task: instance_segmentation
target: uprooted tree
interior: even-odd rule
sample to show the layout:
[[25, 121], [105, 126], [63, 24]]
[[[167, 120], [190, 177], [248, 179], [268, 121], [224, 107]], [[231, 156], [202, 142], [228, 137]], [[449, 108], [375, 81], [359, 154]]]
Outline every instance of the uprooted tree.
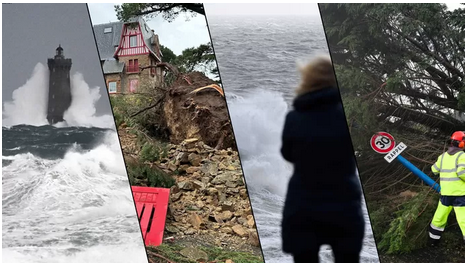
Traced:
[[157, 139], [178, 143], [187, 138], [199, 138], [210, 146], [219, 148], [234, 147], [234, 141], [224, 98], [223, 89], [219, 87], [218, 82], [206, 76], [216, 73], [215, 60], [211, 44], [207, 43], [193, 48], [187, 48], [178, 56], [167, 47], [161, 46], [163, 61], [154, 65], [140, 66], [141, 70], [149, 68], [162, 67], [165, 71], [165, 83], [154, 84], [141, 80], [137, 93], [125, 95], [125, 99], [113, 99], [113, 105], [116, 110], [117, 123], [121, 125], [124, 121], [132, 127], [139, 127], [149, 135]]
[[118, 20], [126, 21], [131, 18], [137, 16], [154, 17], [160, 15], [166, 20], [170, 22], [177, 18], [180, 14], [184, 14], [194, 16], [198, 14], [205, 15], [204, 7], [202, 3], [124, 3], [121, 5], [114, 5]]
[[[408, 145], [408, 149], [402, 154], [425, 173], [430, 174], [430, 167], [445, 148], [448, 138], [452, 132], [464, 129], [464, 76], [465, 72], [464, 53], [464, 7], [450, 12], [444, 4], [321, 4], [320, 7], [338, 82], [340, 86], [346, 114], [358, 160], [360, 175], [368, 202], [380, 200], [407, 190], [419, 192], [428, 188], [400, 164], [394, 163], [389, 164], [369, 147], [369, 139], [376, 131], [387, 131], [394, 135], [396, 139]], [[419, 207], [418, 214], [411, 219], [417, 219], [426, 209], [429, 201], [418, 201]]]
[[[152, 95], [157, 95], [157, 100], [143, 108], [133, 113], [130, 117], [134, 117], [144, 112], [160, 105], [165, 99], [168, 92], [167, 88], [169, 88], [173, 82], [180, 78], [183, 73], [190, 73], [194, 71], [202, 70], [203, 73], [210, 74], [216, 78], [218, 77], [218, 69], [216, 66], [215, 57], [211, 43], [202, 44], [198, 47], [194, 47], [183, 50], [181, 55], [177, 56], [171, 49], [162, 45], [161, 49], [164, 61], [153, 65], [144, 66], [140, 67], [141, 70], [156, 67], [162, 67], [166, 70], [165, 75], [165, 82], [163, 87], [146, 88], [144, 91]], [[214, 80], [215, 83], [219, 83], [219, 80]], [[219, 91], [216, 87], [215, 90]]]

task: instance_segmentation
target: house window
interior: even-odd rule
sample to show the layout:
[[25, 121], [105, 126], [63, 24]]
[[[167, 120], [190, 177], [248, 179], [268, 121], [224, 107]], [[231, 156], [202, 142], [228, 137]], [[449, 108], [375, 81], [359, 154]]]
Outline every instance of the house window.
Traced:
[[[154, 76], [156, 71], [155, 72], [155, 67], [151, 67], [151, 75]], [[151, 66], [154, 66], [155, 65], [155, 61], [151, 59]]]
[[112, 32], [112, 28], [110, 27], [106, 27], [108, 28], [104, 28], [104, 33], [111, 33]]
[[127, 72], [139, 72], [139, 70], [138, 59], [133, 59], [135, 60], [129, 60], [127, 70]]
[[132, 79], [128, 82], [130, 82], [130, 86], [129, 91], [132, 93], [136, 92], [138, 87], [138, 80], [136, 79]]
[[109, 93], [117, 93], [117, 82], [115, 81], [111, 82], [110, 83], [109, 81], [108, 86]]
[[137, 45], [137, 37], [136, 35], [132, 35], [131, 37], [130, 35], [130, 47], [136, 47]]

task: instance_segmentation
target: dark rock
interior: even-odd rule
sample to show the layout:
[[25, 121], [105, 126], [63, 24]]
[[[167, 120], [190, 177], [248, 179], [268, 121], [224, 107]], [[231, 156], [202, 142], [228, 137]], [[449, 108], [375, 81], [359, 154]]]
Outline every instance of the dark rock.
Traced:
[[173, 201], [177, 201], [181, 198], [182, 194], [182, 192], [177, 192], [179, 193], [171, 194], [171, 200]]
[[188, 155], [188, 159], [191, 165], [194, 166], [200, 166], [202, 159], [199, 155], [195, 153], [192, 153]]
[[184, 152], [180, 152], [176, 157], [176, 161], [180, 162], [180, 164], [186, 164], [190, 162], [188, 158], [188, 154]]
[[182, 181], [181, 183], [180, 181], [177, 185], [180, 189], [185, 190], [194, 190], [193, 184], [189, 181]]

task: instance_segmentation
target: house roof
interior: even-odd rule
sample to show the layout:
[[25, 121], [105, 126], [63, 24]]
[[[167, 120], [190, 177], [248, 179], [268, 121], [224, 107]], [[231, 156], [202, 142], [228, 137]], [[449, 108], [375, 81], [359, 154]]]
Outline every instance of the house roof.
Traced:
[[[128, 24], [138, 22], [140, 26], [144, 41], [146, 45], [154, 56], [160, 60], [161, 60], [157, 55], [153, 48], [152, 43], [155, 37], [153, 33], [145, 21], [141, 18], [134, 18], [126, 22], [116, 22], [108, 23], [104, 24], [94, 25], [94, 31], [97, 44], [100, 55], [101, 60], [112, 58], [115, 52], [115, 48], [119, 45], [123, 27], [124, 24]], [[110, 27], [111, 31], [106, 32]]]
[[120, 62], [112, 58], [110, 59], [105, 59], [105, 60], [102, 67], [104, 74], [120, 73], [123, 72], [124, 66], [125, 66], [124, 62]]
[[[114, 53], [116, 48], [119, 44], [120, 39], [123, 26], [123, 22], [114, 22], [112, 23], [100, 24], [94, 26], [94, 32], [101, 60], [106, 59], [113, 58]], [[104, 32], [106, 28], [111, 28], [111, 32]]]

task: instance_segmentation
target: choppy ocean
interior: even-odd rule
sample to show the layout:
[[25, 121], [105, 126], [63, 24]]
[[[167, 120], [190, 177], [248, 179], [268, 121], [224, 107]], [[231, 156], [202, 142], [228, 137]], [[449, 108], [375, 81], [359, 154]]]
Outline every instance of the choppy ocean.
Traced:
[[102, 116], [95, 116], [94, 100], [100, 97], [99, 88], [89, 88], [81, 75], [74, 75], [72, 81], [73, 104], [66, 114], [69, 122], [53, 126], [45, 125], [45, 99], [42, 94], [46, 91], [47, 69], [39, 63], [27, 83], [13, 92], [13, 101], [4, 104], [2, 134], [2, 262], [147, 262], [147, 259], [122, 155], [112, 117], [108, 115]]
[[[285, 116], [290, 107], [299, 78], [297, 70], [297, 63], [304, 62], [316, 54], [328, 54], [327, 45], [320, 17], [217, 17], [208, 15], [208, 22], [222, 80], [227, 98], [228, 106], [242, 163], [262, 247], [266, 262], [292, 262], [292, 257], [282, 252], [280, 230], [281, 217], [288, 181], [293, 168], [280, 156], [281, 134]], [[379, 262], [378, 256], [366, 208], [364, 203], [363, 207], [366, 219], [366, 234], [361, 258], [361, 262]], [[330, 247], [325, 246], [321, 248], [320, 257], [322, 262], [332, 262], [333, 258]]]

